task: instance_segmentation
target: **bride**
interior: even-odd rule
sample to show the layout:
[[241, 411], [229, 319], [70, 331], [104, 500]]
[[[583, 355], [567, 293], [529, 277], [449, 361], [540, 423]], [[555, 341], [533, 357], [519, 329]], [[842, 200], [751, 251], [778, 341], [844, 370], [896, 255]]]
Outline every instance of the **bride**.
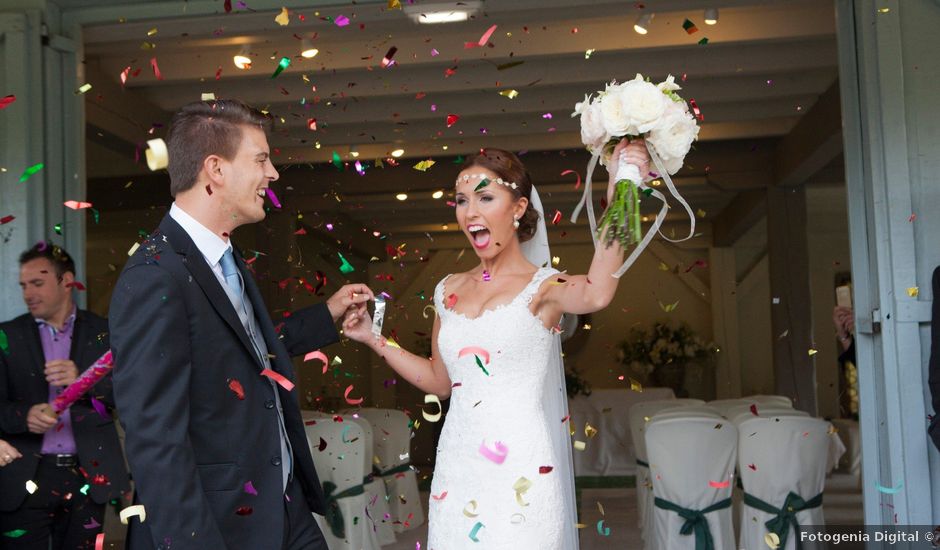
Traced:
[[[563, 313], [584, 314], [601, 310], [611, 302], [619, 280], [611, 276], [623, 262], [623, 251], [615, 238], [612, 247], [598, 246], [587, 275], [568, 275], [552, 269], [541, 202], [521, 161], [513, 153], [490, 148], [469, 159], [456, 179], [456, 218], [481, 262], [469, 272], [448, 275], [436, 287], [434, 298], [437, 315], [432, 332], [432, 358], [420, 357], [373, 336], [370, 316], [362, 312], [348, 311], [343, 324], [345, 336], [368, 345], [401, 376], [423, 391], [452, 400], [439, 443], [431, 490], [428, 549], [453, 550], [461, 548], [567, 550], [578, 549], [572, 461], [558, 326]], [[621, 155], [646, 175], [650, 157], [641, 141], [617, 144], [609, 165], [616, 167]], [[610, 204], [616, 182], [611, 174], [606, 198]]]

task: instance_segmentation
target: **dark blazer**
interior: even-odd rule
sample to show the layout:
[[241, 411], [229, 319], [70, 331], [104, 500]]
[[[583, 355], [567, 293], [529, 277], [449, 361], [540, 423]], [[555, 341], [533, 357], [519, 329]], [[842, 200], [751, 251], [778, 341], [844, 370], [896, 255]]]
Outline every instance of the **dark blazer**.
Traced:
[[928, 383], [932, 399], [933, 415], [929, 428], [929, 433], [936, 447], [940, 450], [940, 267], [937, 267], [933, 273], [932, 282], [933, 297], [932, 308], [931, 335], [931, 350], [929, 362], [929, 368]]
[[[0, 325], [8, 340], [8, 353], [0, 352], [0, 436], [20, 451], [23, 457], [0, 469], [0, 511], [14, 511], [21, 505], [26, 497], [25, 482], [36, 477], [43, 436], [28, 431], [26, 420], [29, 409], [35, 404], [49, 402], [49, 387], [44, 374], [45, 359], [38, 326], [32, 315], [26, 314]], [[104, 418], [95, 411], [89, 398], [93, 396], [112, 409], [114, 405], [111, 376], [109, 374], [70, 408], [79, 464], [86, 474], [89, 485], [89, 495], [96, 503], [103, 503], [129, 490], [128, 475], [113, 419]], [[108, 321], [92, 313], [78, 308], [73, 328], [70, 357], [81, 373], [109, 349]]]
[[[227, 295], [196, 245], [179, 224], [167, 215], [153, 235], [131, 256], [116, 285], [110, 307], [111, 341], [115, 359], [114, 380], [116, 402], [126, 433], [126, 452], [136, 486], [138, 502], [146, 507], [146, 522], [131, 521], [128, 549], [139, 550], [167, 546], [173, 550], [278, 549], [282, 547], [284, 508], [279, 432], [273, 391], [268, 378], [260, 375], [263, 367]], [[290, 380], [296, 380], [290, 359], [339, 340], [334, 324], [325, 303], [295, 311], [277, 334], [253, 279], [238, 253], [234, 255], [271, 358], [271, 368]], [[287, 430], [294, 454], [293, 473], [312, 510], [323, 515], [326, 505], [307, 442], [296, 390], [289, 392], [278, 386]]]

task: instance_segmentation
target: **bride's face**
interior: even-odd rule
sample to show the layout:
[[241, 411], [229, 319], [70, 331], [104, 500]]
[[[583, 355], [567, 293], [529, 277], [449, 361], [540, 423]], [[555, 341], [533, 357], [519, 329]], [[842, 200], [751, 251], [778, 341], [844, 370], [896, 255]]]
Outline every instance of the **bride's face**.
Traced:
[[[488, 169], [477, 166], [471, 166], [458, 174], [455, 199], [457, 222], [480, 258], [492, 258], [502, 250], [510, 240], [517, 238], [513, 221], [524, 213], [527, 203], [525, 198], [514, 199], [512, 190], [506, 186], [496, 183], [497, 174]], [[485, 179], [491, 182], [480, 188], [480, 183]], [[465, 179], [464, 175], [471, 176]]]

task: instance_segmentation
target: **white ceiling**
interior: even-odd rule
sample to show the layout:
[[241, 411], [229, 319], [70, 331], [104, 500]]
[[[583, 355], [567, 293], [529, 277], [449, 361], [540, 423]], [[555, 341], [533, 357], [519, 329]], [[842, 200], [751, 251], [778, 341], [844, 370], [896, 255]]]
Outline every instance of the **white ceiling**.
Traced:
[[[776, 146], [837, 80], [837, 63], [833, 5], [826, 0], [760, 1], [651, 0], [646, 2], [587, 2], [552, 0], [488, 1], [468, 22], [420, 26], [385, 0], [290, 8], [290, 25], [280, 27], [274, 19], [284, 4], [279, 1], [232, 0], [232, 13], [223, 13], [222, 2], [192, 1], [184, 15], [176, 2], [146, 20], [115, 21], [122, 11], [95, 0], [59, 0], [58, 4], [76, 14], [111, 9], [109, 23], [93, 23], [84, 28], [85, 79], [95, 87], [86, 95], [90, 191], [120, 209], [166, 202], [166, 193], [139, 186], [136, 195], [121, 188], [130, 176], [146, 179], [146, 169], [134, 161], [135, 147], [163, 132], [175, 109], [207, 92], [241, 99], [275, 114], [275, 129], [270, 139], [282, 177], [278, 185], [285, 208], [321, 214], [341, 211], [351, 224], [400, 235], [437, 231], [454, 216], [451, 210], [429, 197], [432, 190], [451, 188], [455, 172], [454, 158], [488, 146], [522, 151], [537, 184], [548, 191], [546, 210], [560, 209], [567, 218], [577, 199], [572, 176], [558, 176], [566, 168], [583, 171], [588, 158], [581, 149], [577, 121], [569, 116], [576, 103], [611, 79], [629, 79], [638, 71], [657, 81], [671, 73], [680, 81], [685, 99], [694, 98], [704, 117], [700, 140], [676, 181], [695, 207], [714, 217], [740, 192], [773, 183]], [[362, 178], [350, 169], [340, 172], [329, 163], [334, 151], [349, 162], [351, 145], [368, 166], [398, 147], [407, 151], [398, 168], [370, 168]], [[639, 35], [631, 29], [638, 15], [655, 11], [648, 35]], [[231, 59], [244, 46], [254, 59], [251, 70], [237, 70]], [[312, 38], [320, 54], [310, 60], [299, 57], [300, 37]], [[720, 7], [719, 24], [710, 27], [703, 23], [703, 8]], [[465, 42], [477, 42], [492, 24], [498, 26], [485, 47], [465, 49]], [[439, 163], [427, 172], [412, 170], [414, 163], [433, 156]], [[392, 67], [381, 68], [381, 59], [392, 46], [397, 48]], [[321, 18], [347, 16], [351, 23], [343, 28]], [[292, 64], [274, 79], [272, 74], [284, 55]], [[700, 29], [691, 36], [682, 29], [683, 20], [691, 19]], [[119, 75], [127, 66], [133, 73], [122, 90]], [[157, 80], [151, 69], [151, 58], [156, 58], [163, 80]], [[451, 128], [445, 124], [448, 113], [461, 117]], [[410, 193], [408, 202], [393, 201], [397, 192]], [[519, 91], [514, 100], [498, 93], [507, 89]], [[317, 119], [317, 131], [307, 129], [309, 118]], [[429, 2], [414, 2], [419, 9], [430, 9]]]

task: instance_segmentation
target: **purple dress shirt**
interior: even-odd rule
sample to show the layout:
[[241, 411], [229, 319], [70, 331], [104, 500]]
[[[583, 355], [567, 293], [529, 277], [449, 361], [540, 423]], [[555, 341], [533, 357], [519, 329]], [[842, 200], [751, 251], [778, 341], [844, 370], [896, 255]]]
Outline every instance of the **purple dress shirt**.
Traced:
[[[74, 308], [72, 313], [63, 326], [61, 330], [57, 330], [51, 325], [40, 319], [36, 319], [38, 326], [44, 357], [47, 362], [60, 359], [69, 359], [71, 350], [74, 323], [76, 316]], [[78, 454], [73, 432], [70, 409], [66, 409], [59, 417], [59, 423], [43, 435], [42, 454]], [[50, 403], [63, 390], [65, 386], [54, 386], [49, 384], [49, 399]]]

